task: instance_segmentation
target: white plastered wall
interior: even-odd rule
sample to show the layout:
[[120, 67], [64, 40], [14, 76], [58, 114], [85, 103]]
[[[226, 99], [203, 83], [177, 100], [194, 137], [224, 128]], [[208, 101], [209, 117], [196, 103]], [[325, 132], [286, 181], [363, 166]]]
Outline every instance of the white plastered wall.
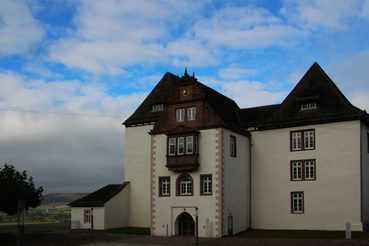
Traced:
[[369, 230], [369, 155], [368, 151], [369, 151], [368, 147], [369, 137], [368, 135], [369, 131], [369, 127], [363, 123], [361, 123], [361, 160], [362, 168], [361, 172], [362, 176], [362, 215], [363, 219], [362, 220], [367, 230], [368, 228]]
[[[165, 167], [166, 161], [167, 135], [155, 135], [155, 145], [153, 187], [154, 194], [153, 205], [153, 217], [155, 221], [153, 235], [167, 236], [167, 224], [168, 226], [168, 236], [175, 236], [175, 221], [180, 214], [185, 211], [192, 215], [195, 222], [195, 207], [198, 207], [199, 233], [199, 237], [215, 237], [219, 231], [217, 227], [216, 209], [218, 202], [215, 195], [218, 183], [216, 177], [217, 174], [215, 169], [217, 153], [216, 147], [217, 145], [216, 137], [217, 129], [211, 129], [207, 130], [201, 130], [199, 136], [199, 168], [195, 171], [189, 173], [193, 180], [193, 196], [176, 196], [176, 183], [177, 177], [182, 174], [170, 171]], [[213, 183], [212, 186], [213, 192], [211, 196], [200, 196], [200, 174], [211, 174]], [[170, 176], [170, 197], [158, 197], [158, 180], [159, 176]]]
[[[223, 152], [224, 158], [224, 171], [223, 175], [224, 179], [224, 185], [223, 190], [224, 194], [223, 215], [223, 231], [224, 235], [228, 235], [228, 217], [231, 213], [233, 217], [233, 234], [246, 230], [249, 226], [249, 192], [250, 194], [249, 185], [249, 170], [250, 156], [249, 141], [248, 137], [238, 134], [228, 130], [224, 130], [223, 140], [224, 142], [224, 148]], [[232, 135], [236, 137], [236, 157], [230, 156], [230, 136]]]
[[153, 127], [153, 125], [146, 125], [148, 126], [127, 127], [125, 133], [125, 144], [124, 177], [124, 181], [130, 181], [129, 208], [130, 213], [128, 225], [134, 227], [150, 227], [150, 185], [151, 141], [151, 137], [148, 133]]
[[129, 194], [130, 184], [129, 184], [123, 188], [120, 192], [111, 199], [104, 204], [105, 210], [105, 229], [124, 227], [128, 227], [128, 221], [130, 212], [129, 209]]
[[[252, 132], [252, 223], [251, 228], [272, 229], [300, 229], [323, 230], [345, 230], [345, 222], [352, 222], [352, 230], [361, 230], [360, 173], [360, 121], [355, 121], [344, 122], [271, 130]], [[316, 181], [290, 181], [290, 160], [316, 159]], [[316, 150], [290, 152], [290, 130], [315, 129]], [[292, 191], [304, 191], [304, 214], [291, 214], [291, 195]]]
[[[88, 207], [72, 207], [71, 210], [71, 217], [72, 223], [76, 221], [79, 221], [79, 228], [74, 228], [77, 229], [90, 229], [91, 227], [91, 223], [84, 223], [84, 210], [89, 210], [92, 208]], [[94, 207], [93, 209], [94, 223], [94, 229], [97, 230], [104, 230], [104, 207]]]

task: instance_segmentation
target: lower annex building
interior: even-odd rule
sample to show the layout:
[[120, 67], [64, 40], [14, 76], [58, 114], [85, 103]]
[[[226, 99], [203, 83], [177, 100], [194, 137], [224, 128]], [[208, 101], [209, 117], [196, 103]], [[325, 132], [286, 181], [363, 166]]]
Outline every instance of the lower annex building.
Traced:
[[200, 237], [219, 237], [244, 231], [248, 228], [263, 229], [344, 230], [346, 222], [350, 222], [353, 230], [362, 230], [369, 227], [369, 115], [351, 104], [318, 64], [314, 63], [281, 104], [241, 109], [233, 100], [202, 84], [196, 78], [185, 73], [181, 78], [167, 72], [134, 113], [123, 123], [126, 127], [125, 142], [124, 185], [109, 185], [83, 198], [72, 202], [72, 221], [78, 222], [78, 228], [89, 228], [91, 208], [94, 208], [96, 230], [113, 227], [150, 227], [152, 235], [170, 236], [195, 233], [195, 216], [198, 215], [198, 229]]

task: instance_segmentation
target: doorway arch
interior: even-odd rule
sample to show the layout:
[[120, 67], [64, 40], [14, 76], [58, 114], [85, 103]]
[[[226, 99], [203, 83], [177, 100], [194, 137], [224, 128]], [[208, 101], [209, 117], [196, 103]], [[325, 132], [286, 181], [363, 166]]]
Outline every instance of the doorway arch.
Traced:
[[175, 222], [176, 234], [177, 235], [194, 235], [195, 231], [195, 223], [192, 217], [189, 213], [185, 212], [184, 212], [179, 215], [178, 216]]

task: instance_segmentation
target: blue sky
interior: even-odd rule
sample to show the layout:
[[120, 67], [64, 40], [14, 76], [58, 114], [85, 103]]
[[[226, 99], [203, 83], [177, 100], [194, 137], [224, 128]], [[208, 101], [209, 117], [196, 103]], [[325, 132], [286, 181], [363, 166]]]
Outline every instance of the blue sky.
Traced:
[[126, 1], [15, 1], [1, 0], [0, 5], [0, 128], [0, 163], [10, 163], [21, 169], [26, 169], [47, 192], [90, 192], [105, 184], [123, 182], [124, 128], [120, 125], [134, 110], [167, 71], [182, 76], [185, 67], [203, 83], [234, 99], [241, 108], [280, 103], [313, 63], [317, 61], [352, 103], [362, 109], [369, 109], [369, 0], [255, 1], [182, 1], [172, 0], [150, 1], [146, 0]]

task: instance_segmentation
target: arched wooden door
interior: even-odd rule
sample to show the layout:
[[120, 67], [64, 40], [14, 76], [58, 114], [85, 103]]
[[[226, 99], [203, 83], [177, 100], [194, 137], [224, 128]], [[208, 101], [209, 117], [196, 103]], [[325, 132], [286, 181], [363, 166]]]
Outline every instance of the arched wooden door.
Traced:
[[195, 229], [195, 223], [191, 215], [186, 212], [183, 212], [180, 216], [179, 214], [178, 223], [178, 234], [181, 235], [194, 235]]

